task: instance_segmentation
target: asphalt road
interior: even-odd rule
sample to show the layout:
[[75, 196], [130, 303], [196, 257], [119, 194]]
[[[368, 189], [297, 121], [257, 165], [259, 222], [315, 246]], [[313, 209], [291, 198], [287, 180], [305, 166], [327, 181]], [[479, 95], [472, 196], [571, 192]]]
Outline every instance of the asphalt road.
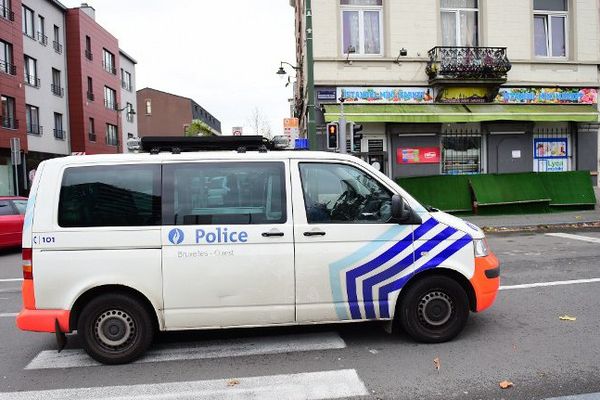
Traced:
[[[20, 277], [20, 254], [0, 253], [0, 399], [37, 398], [146, 398], [219, 398], [267, 399], [352, 397], [370, 399], [537, 399], [600, 392], [600, 280], [588, 281], [600, 277], [600, 231], [567, 232], [589, 238], [553, 236], [541, 233], [491, 235], [488, 241], [502, 262], [502, 289], [494, 306], [482, 314], [472, 314], [466, 330], [454, 342], [436, 345], [416, 344], [403, 335], [387, 335], [379, 324], [337, 325], [291, 328], [191, 332], [161, 335], [145, 362], [112, 367], [94, 365], [81, 351], [76, 335], [71, 337], [66, 353], [56, 354], [54, 335], [19, 332], [10, 314], [20, 309], [20, 282], [6, 280]], [[538, 286], [526, 284], [573, 281], [580, 283]], [[505, 390], [498, 387], [502, 380], [510, 380], [515, 386]], [[441, 362], [439, 372], [433, 367], [435, 357]], [[575, 321], [559, 320], [564, 315], [576, 317]]]

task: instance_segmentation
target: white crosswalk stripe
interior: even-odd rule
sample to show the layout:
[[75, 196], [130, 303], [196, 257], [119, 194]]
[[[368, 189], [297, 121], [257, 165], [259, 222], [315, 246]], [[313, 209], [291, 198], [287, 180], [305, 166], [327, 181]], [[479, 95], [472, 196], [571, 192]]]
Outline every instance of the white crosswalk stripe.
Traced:
[[[347, 347], [344, 341], [337, 333], [330, 332], [305, 334], [225, 340], [204, 342], [196, 346], [178, 347], [150, 348], [145, 357], [135, 362], [144, 363], [233, 357], [272, 354], [339, 349]], [[67, 349], [59, 353], [55, 351], [42, 351], [24, 368], [29, 370], [42, 369], [69, 368], [97, 366], [101, 365], [89, 357], [83, 350], [75, 349]]]
[[368, 395], [368, 391], [354, 369], [329, 371], [242, 378], [156, 384], [86, 388], [23, 392], [13, 393], [0, 393], [0, 400], [68, 400], [91, 399], [95, 400], [110, 399], [126, 400], [145, 399], [159, 400], [170, 399], [186, 400], [207, 399], [224, 399], [235, 400], [240, 399], [285, 400], [304, 399], [309, 400], [343, 398]]
[[18, 314], [19, 313], [0, 313], [0, 318], [15, 318]]
[[585, 236], [572, 234], [562, 233], [547, 233], [546, 236], [549, 236], [563, 238], [582, 241], [593, 243], [600, 244], [600, 238]]

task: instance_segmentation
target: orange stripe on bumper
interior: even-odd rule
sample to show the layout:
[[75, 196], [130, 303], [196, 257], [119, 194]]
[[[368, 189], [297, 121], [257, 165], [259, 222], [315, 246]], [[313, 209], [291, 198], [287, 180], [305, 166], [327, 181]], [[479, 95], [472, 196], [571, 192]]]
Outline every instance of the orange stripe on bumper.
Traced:
[[58, 320], [60, 328], [62, 332], [70, 332], [69, 325], [69, 321], [70, 311], [66, 310], [32, 310], [24, 309], [17, 315], [16, 322], [18, 328], [25, 331], [44, 332], [55, 332], [55, 321]]
[[500, 284], [500, 278], [487, 278], [485, 271], [499, 268], [499, 262], [496, 256], [491, 252], [487, 257], [475, 257], [475, 272], [470, 281], [474, 289], [476, 297], [476, 311], [479, 312], [489, 308], [493, 303], [497, 295]]
[[35, 302], [34, 287], [33, 280], [29, 279], [25, 279], [22, 284], [22, 290], [23, 308], [30, 310], [35, 310]]

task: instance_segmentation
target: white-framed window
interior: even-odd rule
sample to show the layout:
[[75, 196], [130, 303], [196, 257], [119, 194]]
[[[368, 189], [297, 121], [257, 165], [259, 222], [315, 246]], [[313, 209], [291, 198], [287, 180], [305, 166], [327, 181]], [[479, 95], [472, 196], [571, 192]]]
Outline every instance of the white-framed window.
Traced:
[[383, 55], [383, 0], [340, 0], [341, 10], [342, 30], [341, 34], [342, 50], [342, 54], [354, 53], [360, 55]]
[[111, 73], [116, 76], [116, 69], [115, 58], [114, 54], [107, 50], [108, 49], [103, 49], [103, 67], [106, 71]]
[[448, 46], [475, 47], [479, 46], [478, 0], [441, 0], [441, 16], [442, 38], [442, 46]]
[[109, 109], [116, 110], [117, 108], [117, 98], [116, 91], [113, 89], [105, 85], [104, 89], [104, 93], [105, 107]]
[[151, 99], [146, 99], [145, 101], [145, 105], [146, 115], [151, 115], [152, 113], [152, 103]]
[[534, 45], [536, 57], [567, 57], [568, 53], [567, 45], [568, 41], [568, 0], [534, 0]]

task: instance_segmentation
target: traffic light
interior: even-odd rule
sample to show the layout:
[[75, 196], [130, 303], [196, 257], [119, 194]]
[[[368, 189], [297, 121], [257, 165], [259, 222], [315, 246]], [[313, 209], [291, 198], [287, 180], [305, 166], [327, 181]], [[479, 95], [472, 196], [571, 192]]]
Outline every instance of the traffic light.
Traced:
[[357, 124], [351, 123], [351, 134], [353, 142], [353, 146], [352, 150], [353, 152], [359, 150], [360, 150], [361, 140], [363, 138], [363, 134], [359, 132], [363, 131], [363, 125], [361, 124]]
[[327, 149], [332, 150], [337, 150], [338, 148], [339, 127], [338, 123], [331, 123], [327, 124]]

